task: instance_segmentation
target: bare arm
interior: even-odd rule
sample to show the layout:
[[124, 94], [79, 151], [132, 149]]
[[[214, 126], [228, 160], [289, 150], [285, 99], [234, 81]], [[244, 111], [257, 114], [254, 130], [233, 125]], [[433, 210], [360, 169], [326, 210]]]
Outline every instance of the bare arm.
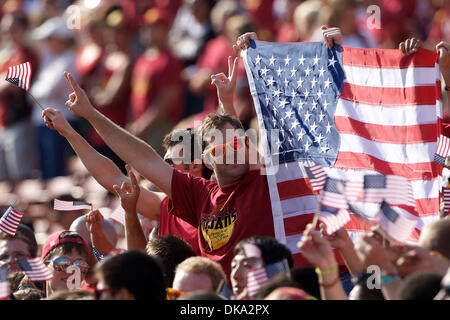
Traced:
[[107, 253], [115, 249], [111, 243], [107, 239], [103, 231], [103, 223], [104, 219], [101, 213], [97, 210], [91, 212], [84, 216], [85, 222], [86, 222], [86, 226], [90, 234], [92, 245], [94, 247], [102, 254]]
[[171, 195], [171, 183], [173, 170], [150, 146], [140, 139], [134, 136], [108, 119], [92, 106], [84, 91], [79, 86], [70, 74], [65, 73], [66, 78], [74, 90], [66, 104], [74, 113], [88, 120], [97, 131], [110, 148], [121, 158], [128, 163], [134, 168], [143, 176], [151, 181], [170, 197]]
[[[43, 113], [46, 125], [50, 128], [56, 130], [66, 138], [76, 153], [87, 169], [96, 180], [100, 184], [106, 189], [113, 193], [115, 192], [113, 185], [120, 185], [124, 182], [129, 182], [129, 180], [111, 160], [98, 152], [82, 137], [78, 134], [66, 120], [60, 111], [48, 107]], [[165, 197], [165, 194], [148, 191], [144, 188], [141, 188], [140, 196], [138, 201], [137, 208], [142, 215], [154, 220], [159, 221], [160, 207], [161, 200]]]
[[140, 190], [135, 176], [127, 164], [126, 168], [131, 182], [123, 182], [120, 187], [118, 185], [114, 185], [114, 189], [121, 200], [121, 204], [125, 212], [125, 233], [128, 250], [135, 249], [145, 249], [147, 241], [137, 215], [136, 207], [139, 196]]

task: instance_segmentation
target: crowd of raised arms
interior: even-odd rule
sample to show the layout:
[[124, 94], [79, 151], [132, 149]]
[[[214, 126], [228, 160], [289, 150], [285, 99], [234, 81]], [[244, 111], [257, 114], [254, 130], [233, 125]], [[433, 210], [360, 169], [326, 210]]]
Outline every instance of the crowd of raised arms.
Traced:
[[[30, 61], [32, 72], [29, 91], [2, 80], [0, 84], [0, 207], [5, 213], [0, 221], [0, 300], [390, 300], [450, 300], [450, 218], [441, 198], [441, 216], [424, 224], [417, 242], [396, 242], [378, 227], [369, 227], [355, 239], [344, 226], [331, 234], [320, 219], [303, 225], [296, 243], [302, 258], [295, 257], [288, 245], [277, 240], [262, 145], [246, 133], [260, 130], [243, 58], [253, 41], [282, 42], [319, 42], [331, 51], [337, 46], [397, 50], [403, 59], [426, 51], [435, 53], [439, 65], [443, 115], [439, 125], [444, 136], [450, 136], [450, 1], [283, 0], [257, 1], [220, 0], [50, 1], [6, 0], [0, 10], [0, 78], [6, 79], [9, 67]], [[368, 5], [381, 7], [380, 28], [370, 28]], [[448, 180], [449, 161], [444, 161], [442, 175]], [[11, 232], [8, 226], [15, 218], [17, 223]], [[262, 269], [266, 279], [257, 278]]]

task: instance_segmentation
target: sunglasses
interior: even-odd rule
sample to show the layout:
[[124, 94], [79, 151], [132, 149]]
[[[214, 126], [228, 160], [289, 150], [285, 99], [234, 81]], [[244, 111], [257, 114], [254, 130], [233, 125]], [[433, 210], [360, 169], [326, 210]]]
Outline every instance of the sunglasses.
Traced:
[[223, 156], [225, 156], [227, 151], [226, 152], [227, 148], [231, 148], [233, 150], [239, 150], [247, 144], [248, 138], [247, 136], [241, 136], [233, 139], [223, 144], [205, 149], [204, 154], [211, 154], [212, 157], [217, 158]]
[[58, 257], [53, 260], [52, 261], [52, 265], [55, 270], [61, 272], [66, 272], [66, 270], [70, 265], [74, 265], [78, 267], [79, 268], [81, 273], [85, 275], [88, 273], [89, 269], [89, 264], [85, 261], [81, 259], [73, 262], [69, 259], [65, 257]]
[[167, 288], [166, 291], [166, 299], [169, 300], [176, 300], [183, 295], [184, 295], [190, 292], [181, 291], [176, 289], [171, 288]]

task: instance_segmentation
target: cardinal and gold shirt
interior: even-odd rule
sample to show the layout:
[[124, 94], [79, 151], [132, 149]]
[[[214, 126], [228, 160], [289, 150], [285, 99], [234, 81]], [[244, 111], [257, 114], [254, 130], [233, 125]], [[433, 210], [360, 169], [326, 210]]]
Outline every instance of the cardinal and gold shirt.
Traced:
[[238, 184], [220, 189], [216, 182], [199, 178], [174, 170], [172, 181], [172, 198], [169, 204], [169, 213], [173, 214], [198, 228], [198, 240], [202, 255], [211, 259], [221, 264], [228, 277], [231, 270], [231, 261], [233, 257], [233, 249], [241, 240], [253, 236], [263, 236], [274, 237], [273, 221], [269, 193], [266, 176], [260, 174], [259, 170], [249, 171]]

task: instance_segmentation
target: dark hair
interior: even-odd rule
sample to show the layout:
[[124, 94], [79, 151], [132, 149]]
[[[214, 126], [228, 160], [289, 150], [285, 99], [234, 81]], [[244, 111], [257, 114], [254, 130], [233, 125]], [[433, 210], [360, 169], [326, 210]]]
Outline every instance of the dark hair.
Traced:
[[243, 245], [247, 243], [256, 245], [261, 250], [262, 258], [265, 265], [269, 265], [273, 263], [281, 261], [284, 259], [286, 259], [290, 268], [293, 266], [293, 258], [291, 253], [288, 247], [278, 241], [274, 238], [270, 237], [257, 236], [253, 236], [240, 241], [234, 248], [234, 256], [244, 250]]
[[202, 177], [206, 179], [210, 178], [212, 174], [212, 170], [208, 169], [201, 159], [201, 156], [196, 158], [196, 150], [200, 150], [200, 146], [198, 142], [196, 131], [194, 128], [186, 128], [182, 129], [176, 129], [168, 133], [164, 138], [162, 144], [163, 148], [167, 151], [170, 148], [183, 142], [185, 136], [190, 135], [190, 162], [192, 163], [197, 159], [202, 161], [203, 168], [202, 169]]
[[163, 271], [167, 287], [171, 286], [173, 282], [176, 266], [183, 261], [188, 258], [196, 255], [191, 246], [184, 240], [172, 235], [166, 235], [164, 236], [158, 236], [149, 240], [146, 246], [146, 252], [150, 255], [157, 257], [163, 266]]
[[434, 272], [428, 271], [423, 271], [425, 272], [415, 273], [410, 275], [405, 278], [399, 290], [399, 296], [400, 300], [432, 300], [441, 289], [441, 281], [442, 277]]
[[[89, 253], [83, 245], [79, 243], [69, 242], [65, 242], [67, 243], [62, 243], [58, 245], [47, 253], [47, 254], [44, 258], [44, 262], [47, 266], [53, 257], [58, 255], [62, 255], [69, 254], [75, 249], [79, 254], [84, 256], [87, 260], [89, 257]], [[78, 238], [82, 239], [82, 237], [73, 231], [62, 232], [59, 237], [60, 239], [71, 238]]]
[[424, 232], [425, 236], [423, 239], [420, 239], [421, 246], [429, 250], [438, 252], [444, 256], [445, 258], [450, 259], [450, 218], [447, 217], [442, 219], [435, 221], [427, 225], [427, 233]]
[[95, 298], [94, 294], [89, 291], [85, 290], [77, 289], [79, 290], [66, 290], [58, 291], [49, 296], [46, 300], [95, 300]]
[[100, 272], [104, 281], [108, 287], [116, 289], [127, 289], [133, 296], [137, 300], [166, 300], [166, 289], [162, 267], [156, 258], [146, 254], [142, 251], [138, 250], [130, 250], [105, 258], [99, 265], [98, 271]]
[[367, 280], [372, 274], [367, 272], [363, 272], [352, 278], [353, 288], [350, 292], [356, 291], [357, 294], [354, 300], [385, 300], [383, 293], [381, 289], [374, 288], [370, 289], [367, 285]]
[[291, 278], [297, 283], [299, 288], [303, 290], [319, 300], [321, 299], [320, 291], [320, 287], [318, 283], [318, 277], [316, 271], [315, 273], [315, 268], [311, 267], [299, 267], [291, 270]]
[[37, 255], [37, 251], [38, 247], [34, 232], [31, 228], [23, 224], [19, 224], [17, 228], [15, 236], [13, 237], [4, 232], [0, 232], [0, 241], [5, 240], [21, 240], [25, 242], [26, 242], [29, 252], [31, 257], [36, 257]]

